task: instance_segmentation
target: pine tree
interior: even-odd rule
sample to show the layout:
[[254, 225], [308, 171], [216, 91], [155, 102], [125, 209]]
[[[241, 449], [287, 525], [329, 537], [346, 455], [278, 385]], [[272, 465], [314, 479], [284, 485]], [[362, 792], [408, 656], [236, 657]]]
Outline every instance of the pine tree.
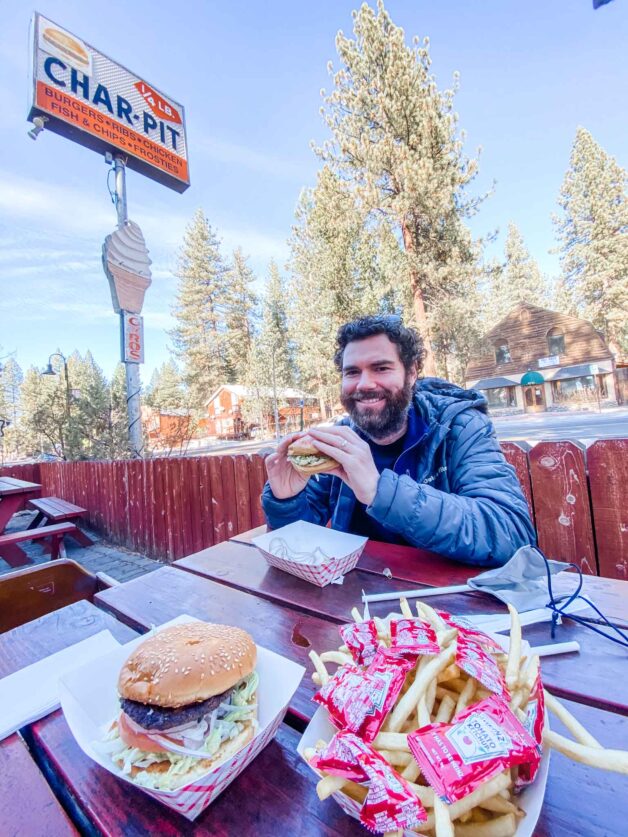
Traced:
[[220, 252], [218, 239], [203, 213], [199, 208], [187, 229], [179, 256], [178, 273], [179, 284], [174, 313], [178, 325], [171, 333], [177, 354], [183, 364], [183, 378], [189, 389], [192, 403], [201, 409], [212, 391], [219, 385], [232, 379], [232, 370], [229, 365], [228, 352], [228, 341], [225, 321], [229, 295], [227, 277], [228, 271]]
[[505, 245], [505, 258], [503, 264], [493, 264], [489, 273], [490, 277], [485, 309], [485, 320], [489, 329], [502, 319], [517, 305], [525, 302], [544, 307], [549, 303], [548, 285], [537, 264], [528, 251], [518, 227], [512, 221], [508, 226], [508, 230]]
[[558, 200], [562, 213], [554, 219], [558, 240], [564, 282], [580, 314], [589, 320], [604, 333], [612, 350], [617, 353], [628, 350], [628, 207], [627, 174], [584, 128], [578, 127], [570, 159], [570, 166], [565, 175]]
[[183, 388], [180, 373], [174, 360], [170, 359], [162, 364], [159, 368], [154, 370], [146, 396], [145, 403], [149, 406], [159, 410], [177, 409], [183, 407], [186, 401], [186, 397]]
[[395, 299], [391, 250], [399, 252], [398, 243], [388, 235], [386, 227], [369, 228], [358, 208], [353, 193], [326, 165], [319, 173], [316, 188], [302, 194], [290, 243], [291, 250], [290, 319], [298, 369], [303, 388], [318, 398], [322, 414], [327, 417], [338, 396], [338, 374], [333, 361], [336, 332], [342, 324], [361, 315], [390, 311], [402, 304]]
[[229, 294], [226, 317], [228, 362], [235, 382], [240, 384], [244, 381], [250, 366], [256, 322], [258, 318], [259, 300], [253, 289], [255, 277], [240, 247], [234, 249], [232, 262], [227, 275]]
[[128, 421], [126, 383], [126, 375], [124, 363], [117, 363], [109, 388], [110, 392], [109, 403], [110, 407], [107, 438], [108, 442], [107, 459], [122, 459], [129, 458], [130, 454], [128, 436]]
[[343, 67], [333, 76], [335, 88], [325, 99], [324, 117], [334, 137], [319, 150], [320, 156], [351, 186], [362, 209], [373, 220], [388, 223], [405, 248], [405, 272], [397, 281], [409, 286], [412, 296], [414, 321], [425, 338], [427, 354], [425, 368], [428, 375], [436, 373], [427, 315], [435, 300], [449, 296], [461, 298], [472, 279], [478, 254], [462, 218], [474, 213], [481, 199], [468, 199], [464, 189], [477, 173], [477, 161], [463, 155], [464, 135], [458, 132], [458, 118], [452, 105], [459, 81], [456, 75], [452, 89], [440, 91], [431, 72], [428, 40], [411, 48], [405, 44], [403, 31], [392, 23], [382, 1], [378, 0], [377, 13], [365, 4], [354, 15], [354, 41], [339, 32], [335, 43]]
[[22, 445], [27, 455], [34, 456], [44, 453], [51, 453], [64, 460], [71, 458], [72, 444], [69, 430], [70, 422], [68, 415], [71, 408], [68, 401], [63, 369], [55, 357], [53, 364], [57, 374], [42, 376], [38, 369], [31, 367], [26, 373], [21, 389], [21, 412], [18, 426]]
[[93, 459], [106, 457], [109, 453], [107, 438], [109, 424], [110, 404], [109, 388], [104, 373], [96, 363], [89, 350], [83, 359], [77, 352], [68, 359], [68, 371], [70, 378], [71, 414], [72, 418], [71, 429], [73, 444], [70, 452], [71, 458]]

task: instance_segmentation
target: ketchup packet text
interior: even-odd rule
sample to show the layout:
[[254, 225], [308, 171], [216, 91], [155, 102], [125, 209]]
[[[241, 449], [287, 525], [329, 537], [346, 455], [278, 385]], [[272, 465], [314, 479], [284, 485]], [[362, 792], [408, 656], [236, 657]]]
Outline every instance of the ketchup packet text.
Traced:
[[419, 729], [408, 736], [409, 747], [423, 774], [436, 793], [446, 802], [450, 804], [468, 795], [485, 782], [514, 765], [531, 765], [535, 773], [540, 761], [539, 747], [536, 742], [503, 700], [494, 694], [456, 716], [452, 723], [433, 724]]
[[364, 669], [354, 665], [342, 666], [314, 696], [314, 700], [326, 707], [332, 722], [336, 727], [355, 733], [369, 743], [376, 737], [387, 715], [397, 698], [403, 686], [407, 672], [413, 668], [416, 658], [409, 660], [401, 656], [391, 649], [380, 647], [368, 668]]
[[464, 634], [458, 634], [455, 664], [470, 676], [476, 679], [487, 689], [499, 695], [509, 695], [504, 674], [498, 665], [496, 660], [487, 648], [474, 638]]
[[402, 829], [410, 829], [427, 820], [426, 811], [407, 783], [382, 756], [370, 746], [350, 732], [338, 732], [324, 752], [314, 758], [311, 763], [314, 768], [363, 783], [368, 783], [368, 793], [360, 813], [360, 821], [373, 832], [384, 833]]
[[373, 659], [377, 651], [379, 644], [377, 633], [377, 628], [374, 620], [370, 620], [357, 623], [352, 623], [341, 626], [339, 630], [342, 639], [344, 643], [348, 648], [354, 661], [360, 665], [368, 665]]
[[428, 622], [420, 619], [406, 619], [390, 620], [391, 648], [400, 653], [418, 655], [434, 655], [440, 653], [440, 647], [434, 630]]
[[[523, 722], [524, 726], [535, 741], [541, 751], [545, 718], [545, 707], [542, 680], [539, 672], [530, 696], [526, 711], [526, 718]], [[533, 781], [539, 768], [539, 763], [520, 764], [515, 787], [519, 788]]]

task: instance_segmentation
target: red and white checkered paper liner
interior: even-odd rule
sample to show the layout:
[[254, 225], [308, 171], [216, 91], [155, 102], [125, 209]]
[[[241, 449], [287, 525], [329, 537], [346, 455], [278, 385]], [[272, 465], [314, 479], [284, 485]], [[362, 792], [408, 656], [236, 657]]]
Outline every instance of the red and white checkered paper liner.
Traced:
[[285, 715], [285, 710], [275, 720], [263, 733], [255, 738], [243, 749], [227, 762], [221, 765], [205, 776], [199, 778], [192, 783], [173, 792], [163, 793], [143, 788], [150, 795], [190, 820], [196, 819], [252, 761], [271, 740], [275, 735]]
[[328, 562], [318, 565], [303, 564], [278, 557], [258, 546], [260, 551], [269, 565], [301, 578], [318, 586], [324, 587], [336, 578], [347, 573], [356, 567], [364, 546], [362, 546], [340, 559], [332, 558]]
[[[171, 791], [147, 789], [136, 784], [119, 770], [108, 755], [97, 747], [102, 738], [103, 731], [120, 709], [116, 686], [120, 668], [129, 655], [146, 637], [139, 638], [74, 669], [59, 679], [60, 702], [67, 722], [78, 744], [85, 754], [121, 780], [142, 791], [191, 820], [195, 819], [253, 760], [273, 738], [286, 713], [287, 707], [305, 672], [304, 667], [263, 647], [257, 646], [257, 668], [260, 678], [258, 697], [260, 731], [246, 746], [227, 761], [184, 787]], [[186, 615], [182, 615], [159, 627], [157, 631], [175, 624], [200, 621]]]

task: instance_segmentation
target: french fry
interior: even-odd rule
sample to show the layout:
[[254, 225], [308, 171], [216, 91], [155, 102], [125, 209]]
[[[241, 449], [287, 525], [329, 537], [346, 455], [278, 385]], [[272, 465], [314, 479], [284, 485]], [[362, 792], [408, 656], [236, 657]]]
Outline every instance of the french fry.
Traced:
[[454, 713], [456, 705], [456, 701], [451, 697], [447, 695], [441, 700], [439, 708], [434, 721], [436, 723], [449, 723]]
[[510, 837], [515, 834], [517, 826], [516, 820], [514, 815], [511, 813], [485, 822], [477, 823], [471, 822], [459, 825], [455, 825], [454, 833], [456, 837]]
[[417, 611], [419, 616], [429, 622], [437, 633], [447, 631], [447, 626], [440, 616], [436, 612], [433, 608], [423, 602], [417, 602]]
[[397, 750], [392, 750], [380, 749], [379, 751], [380, 755], [388, 761], [392, 766], [405, 766], [414, 761], [411, 753]]
[[467, 684], [468, 682], [468, 678], [465, 674], [465, 677], [461, 677], [457, 678], [451, 680], [446, 683], [446, 688], [456, 692], [461, 693]]
[[410, 752], [406, 734], [395, 732], [380, 732], [373, 741], [373, 745], [375, 749], [398, 750]]
[[437, 681], [435, 677], [430, 683], [427, 689], [426, 694], [426, 704], [428, 713], [431, 719], [433, 713], [436, 696]]
[[341, 791], [343, 793], [355, 801], [360, 803], [364, 802], [368, 792], [367, 788], [357, 783], [350, 780], [347, 780]]
[[360, 623], [364, 621], [362, 616], [359, 611], [357, 607], [353, 607], [351, 611], [351, 615], [355, 622], [359, 624]]
[[347, 780], [344, 777], [327, 774], [317, 783], [317, 793], [319, 800], [323, 801], [336, 792], [342, 789]]
[[442, 672], [438, 676], [436, 681], [440, 684], [445, 683], [450, 680], [453, 680], [460, 677], [461, 671], [459, 667], [454, 663], [449, 666]]
[[564, 725], [574, 737], [578, 743], [594, 748], [601, 748], [600, 744], [564, 706], [551, 694], [544, 690], [545, 705]]
[[521, 626], [518, 611], [510, 604], [507, 605], [511, 616], [510, 641], [505, 677], [508, 688], [512, 691], [516, 686], [518, 678], [521, 654]]
[[322, 683], [320, 675], [315, 671], [312, 675], [312, 681], [313, 681], [315, 685], [320, 686], [322, 685]]
[[417, 784], [413, 780], [408, 780], [409, 787], [426, 808], [433, 808], [434, 806], [435, 793], [431, 787]]
[[461, 692], [456, 705], [455, 712], [456, 715], [468, 706], [472, 701], [476, 688], [476, 682], [473, 678], [469, 678]]
[[415, 618], [406, 598], [402, 596], [400, 599], [400, 610], [403, 616], [409, 619]]
[[436, 837], [454, 837], [454, 828], [449, 813], [449, 806], [445, 803], [437, 796], [434, 796], [434, 813]]
[[323, 662], [315, 650], [309, 651], [309, 656], [313, 663], [320, 678], [321, 684], [324, 685], [329, 681], [330, 677], [328, 672]]
[[420, 699], [417, 705], [417, 714], [418, 726], [423, 727], [428, 725], [431, 723], [430, 714], [428, 711], [426, 701], [425, 694]]
[[418, 778], [420, 774], [420, 769], [418, 764], [413, 758], [404, 769], [401, 773], [402, 777], [412, 783], [414, 783]]
[[506, 814], [507, 813], [512, 813], [518, 816], [521, 810], [509, 800], [503, 797], [498, 794], [491, 798], [482, 802], [481, 807], [486, 810], [496, 813]]
[[478, 806], [484, 801], [491, 798], [497, 794], [503, 789], [511, 786], [511, 781], [508, 774], [504, 772], [485, 783], [469, 794], [462, 799], [455, 802], [450, 805], [449, 811], [451, 819], [455, 822], [462, 814], [473, 809]]
[[440, 701], [447, 697], [450, 698], [456, 705], [458, 698], [458, 694], [443, 687], [437, 686], [436, 691], [436, 696]]
[[601, 769], [628, 775], [628, 751], [623, 751], [612, 749], [603, 749], [598, 746], [587, 746], [571, 740], [555, 732], [546, 729], [543, 734], [543, 743], [547, 746], [560, 752], [575, 761]]
[[353, 659], [350, 655], [344, 654], [338, 651], [329, 651], [319, 654], [320, 658], [323, 663], [336, 663], [341, 666], [352, 663]]
[[429, 662], [421, 669], [417, 669], [417, 677], [406, 693], [398, 702], [391, 714], [388, 728], [393, 732], [398, 731], [417, 704], [430, 682], [434, 678], [451, 663], [455, 656], [457, 646], [454, 644], [441, 651], [437, 657], [427, 658]]

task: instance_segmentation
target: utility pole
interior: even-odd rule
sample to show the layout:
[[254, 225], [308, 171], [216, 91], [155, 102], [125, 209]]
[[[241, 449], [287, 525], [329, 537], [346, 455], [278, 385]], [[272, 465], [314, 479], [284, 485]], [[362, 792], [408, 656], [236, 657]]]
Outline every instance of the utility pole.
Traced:
[[[143, 444], [141, 420], [140, 395], [141, 386], [140, 381], [139, 364], [125, 360], [127, 403], [127, 413], [128, 435], [130, 451], [133, 458], [141, 458], [143, 453]], [[126, 189], [126, 167], [125, 162], [121, 155], [115, 155], [114, 160], [115, 184], [115, 204], [118, 221], [118, 228], [122, 229], [128, 221]], [[124, 344], [124, 324], [125, 310], [120, 310], [121, 343]]]

